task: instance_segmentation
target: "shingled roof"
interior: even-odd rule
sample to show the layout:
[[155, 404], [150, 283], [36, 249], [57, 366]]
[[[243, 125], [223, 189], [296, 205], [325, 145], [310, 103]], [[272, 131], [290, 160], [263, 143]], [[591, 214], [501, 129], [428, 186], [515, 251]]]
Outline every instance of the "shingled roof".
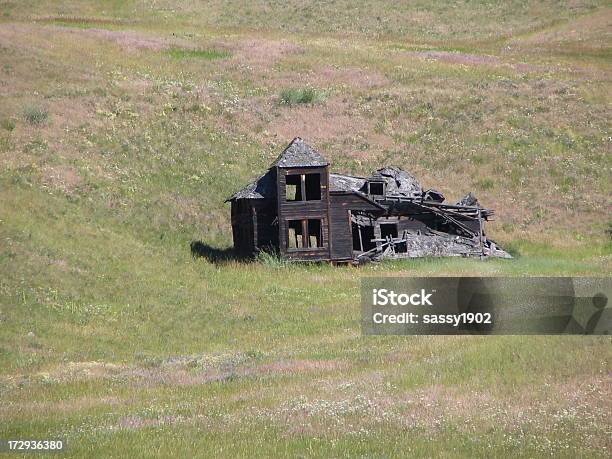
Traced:
[[366, 180], [365, 178], [361, 177], [347, 175], [334, 173], [329, 174], [330, 187], [330, 191], [338, 191], [355, 192], [360, 191], [364, 184]]
[[421, 185], [413, 175], [406, 171], [396, 166], [386, 166], [375, 171], [370, 178], [377, 181], [383, 179], [386, 183], [386, 194], [390, 196], [420, 197], [423, 191]]
[[300, 137], [296, 137], [292, 141], [272, 164], [272, 167], [276, 166], [281, 167], [319, 167], [329, 165], [328, 161], [318, 152], [309, 145], [304, 142]]
[[269, 169], [266, 173], [247, 185], [227, 199], [226, 202], [239, 199], [259, 199], [274, 198], [276, 194], [276, 175], [274, 169]]

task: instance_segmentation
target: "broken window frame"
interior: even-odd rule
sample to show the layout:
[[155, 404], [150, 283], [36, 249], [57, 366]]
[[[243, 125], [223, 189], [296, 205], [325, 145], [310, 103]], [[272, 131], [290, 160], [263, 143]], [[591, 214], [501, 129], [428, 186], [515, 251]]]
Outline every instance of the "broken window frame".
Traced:
[[[322, 218], [301, 219], [286, 219], [286, 248], [288, 252], [308, 250], [319, 250], [326, 249], [327, 245], [327, 242], [323, 236], [323, 230], [326, 219]], [[318, 229], [311, 229], [311, 226], [316, 224], [312, 222], [318, 222]], [[313, 236], [315, 239], [316, 246], [311, 245]], [[295, 239], [295, 246], [291, 246], [292, 239]], [[318, 232], [318, 235], [311, 234], [312, 230]], [[291, 236], [291, 232], [292, 228], [294, 232], [294, 237]], [[292, 224], [292, 222], [299, 222], [299, 224]], [[296, 232], [299, 228], [300, 233]]]
[[[323, 193], [321, 183], [321, 173], [316, 173], [292, 174], [286, 174], [285, 179], [285, 202], [296, 202], [321, 201], [323, 197]], [[289, 183], [291, 177], [299, 177], [299, 181], [296, 183]], [[291, 195], [294, 199], [288, 199]], [[294, 191], [289, 192], [294, 188], [295, 187]], [[297, 180], [291, 180], [292, 182]]]
[[298, 202], [302, 200], [300, 199], [302, 198], [298, 199], [296, 198], [301, 195], [301, 190], [299, 189], [299, 185], [295, 184], [286, 183], [285, 186], [285, 200], [288, 202]]
[[381, 237], [382, 239], [391, 238], [397, 238], [399, 233], [398, 232], [398, 222], [393, 222], [386, 221], [378, 223], [380, 224]]
[[[367, 189], [368, 195], [373, 196], [379, 196], [384, 197], [386, 192], [386, 182], [384, 181], [378, 181], [368, 180], [367, 183]], [[372, 190], [372, 185], [381, 186], [380, 193], [374, 193]], [[375, 190], [378, 191], [380, 190]]]
[[[358, 252], [362, 253], [371, 250], [376, 247], [376, 244], [372, 241], [375, 237], [374, 231], [374, 227], [369, 225], [360, 225], [352, 221], [351, 224], [352, 248], [353, 252]], [[359, 247], [355, 247], [358, 242]]]

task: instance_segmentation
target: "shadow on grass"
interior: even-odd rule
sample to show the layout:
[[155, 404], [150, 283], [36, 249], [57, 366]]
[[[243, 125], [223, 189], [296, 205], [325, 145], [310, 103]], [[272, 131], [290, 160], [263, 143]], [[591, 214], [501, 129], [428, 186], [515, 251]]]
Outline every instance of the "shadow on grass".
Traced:
[[204, 258], [211, 263], [220, 264], [231, 262], [248, 262], [249, 259], [236, 253], [233, 248], [227, 248], [221, 249], [213, 247], [201, 241], [191, 241], [190, 246], [191, 253], [194, 258]]

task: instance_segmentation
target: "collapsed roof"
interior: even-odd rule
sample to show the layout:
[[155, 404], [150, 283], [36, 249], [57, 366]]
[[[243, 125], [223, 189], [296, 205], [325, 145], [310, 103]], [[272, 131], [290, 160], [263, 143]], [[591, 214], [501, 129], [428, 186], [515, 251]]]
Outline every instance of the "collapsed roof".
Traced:
[[330, 191], [358, 192], [362, 189], [366, 181], [366, 179], [362, 177], [353, 176], [334, 173], [330, 173], [329, 177], [329, 181]]
[[[486, 256], [511, 257], [485, 236], [483, 222], [491, 219], [494, 210], [482, 208], [473, 194], [469, 193], [454, 204], [447, 204], [442, 193], [434, 189], [425, 190], [412, 174], [396, 166], [387, 166], [376, 170], [368, 177], [329, 173], [328, 187], [330, 194], [353, 194], [370, 202], [369, 210], [354, 208], [349, 212], [350, 220], [358, 229], [360, 249], [355, 249], [355, 239], [353, 234], [353, 253], [361, 252], [353, 259], [358, 260], [398, 257], [429, 256]], [[299, 168], [301, 174], [313, 167], [319, 173], [328, 174], [328, 160], [297, 136], [281, 153], [266, 172], [227, 199], [227, 201], [246, 200], [266, 200], [272, 205], [277, 199], [277, 170], [287, 168]], [[299, 204], [293, 211], [292, 218], [309, 216], [307, 209], [302, 209]], [[342, 198], [333, 202], [343, 206], [352, 201], [347, 197], [345, 202]], [[352, 226], [345, 231], [355, 231]]]
[[414, 176], [398, 167], [394, 166], [389, 166], [376, 170], [368, 180], [373, 181], [384, 181], [386, 184], [386, 195], [391, 196], [420, 197], [423, 191], [420, 184]]
[[[432, 189], [424, 191], [415, 177], [407, 171], [395, 166], [388, 166], [377, 170], [368, 178], [343, 174], [329, 173], [329, 186], [331, 192], [343, 192], [366, 193], [365, 185], [367, 181], [384, 181], [386, 185], [386, 196], [394, 197], [422, 198], [427, 201], [443, 202], [445, 198], [439, 191]], [[226, 202], [241, 199], [263, 199], [274, 198], [276, 193], [276, 174], [273, 166], [262, 175], [229, 197]], [[474, 195], [470, 192], [457, 202], [456, 206], [479, 206], [478, 201]], [[282, 164], [296, 163], [304, 160], [303, 155], [300, 161], [292, 152], [290, 157], [282, 158], [282, 154], [274, 163], [275, 165], [282, 159]], [[299, 151], [308, 155], [307, 150], [297, 150], [292, 151]], [[304, 162], [299, 162], [302, 167]]]
[[480, 207], [478, 200], [473, 194], [472, 192], [469, 192], [455, 204], [458, 206], [473, 206]]

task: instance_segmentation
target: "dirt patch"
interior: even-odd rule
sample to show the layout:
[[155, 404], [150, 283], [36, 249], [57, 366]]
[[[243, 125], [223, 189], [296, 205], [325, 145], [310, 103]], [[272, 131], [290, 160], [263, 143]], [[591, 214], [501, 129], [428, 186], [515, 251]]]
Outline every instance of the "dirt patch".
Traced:
[[24, 50], [31, 52], [39, 53], [41, 49], [51, 49], [53, 46], [52, 42], [53, 38], [52, 27], [24, 24], [8, 23], [0, 24], [0, 48]]
[[282, 107], [278, 109], [278, 116], [269, 120], [261, 134], [261, 140], [265, 142], [273, 141], [283, 143], [297, 136], [307, 139], [312, 144], [332, 144], [341, 146], [341, 151], [335, 153], [332, 148], [324, 152], [332, 160], [336, 153], [345, 156], [350, 156], [359, 160], [371, 158], [373, 152], [379, 152], [393, 147], [394, 143], [392, 138], [384, 134], [373, 132], [374, 119], [368, 119], [345, 101], [338, 97], [327, 99], [324, 104], [308, 106]]
[[327, 97], [324, 101], [312, 104], [296, 104], [292, 106], [280, 104], [278, 96], [273, 94], [267, 97], [256, 97], [241, 100], [240, 108], [235, 110], [228, 117], [217, 117], [218, 129], [252, 137], [258, 142], [266, 144], [277, 144], [279, 148], [283, 147], [293, 138], [297, 136], [304, 138], [312, 145], [324, 145], [324, 154], [332, 161], [335, 155], [350, 156], [359, 160], [372, 157], [373, 152], [380, 152], [393, 148], [395, 143], [392, 137], [383, 132], [376, 132], [375, 125], [377, 119], [371, 112], [364, 109], [360, 102], [350, 98], [324, 91]]
[[46, 166], [42, 171], [42, 183], [46, 186], [60, 190], [67, 194], [72, 194], [82, 185], [83, 181], [81, 177], [74, 168], [67, 166]]
[[335, 104], [328, 106], [319, 106], [292, 108], [282, 108], [278, 118], [272, 121], [268, 129], [276, 137], [280, 139], [291, 139], [297, 134], [315, 144], [343, 137], [366, 129], [366, 123], [361, 119], [346, 113], [339, 112], [334, 108]]
[[[75, 101], [68, 98], [62, 98], [52, 102], [49, 107], [50, 116], [51, 120], [49, 124], [49, 133], [55, 136], [59, 134], [58, 129], [72, 128], [85, 125], [99, 128], [104, 126], [105, 120], [99, 116], [95, 116], [95, 103], [93, 97], [88, 96], [80, 99], [79, 103], [75, 103]], [[57, 146], [62, 147], [59, 143]]]
[[165, 205], [174, 210], [176, 219], [181, 222], [194, 222], [202, 218], [202, 213], [200, 210], [199, 203], [195, 198], [191, 198], [174, 193], [163, 196], [162, 199]]
[[[354, 137], [360, 133], [369, 131], [369, 123], [357, 113], [344, 101], [339, 96], [327, 99], [323, 104], [303, 105], [291, 107], [285, 106], [276, 107], [275, 116], [261, 120], [265, 128], [262, 133], [266, 141], [277, 139], [282, 142], [293, 138], [298, 135], [309, 140], [311, 144], [323, 143], [333, 140], [339, 140], [347, 137]], [[256, 114], [247, 111], [239, 115], [248, 118]]]
[[282, 58], [291, 55], [304, 53], [305, 49], [296, 44], [285, 40], [251, 39], [247, 39], [232, 43], [222, 42], [217, 44], [219, 47], [228, 49], [232, 52], [233, 60], [260, 68], [266, 68], [270, 67]]

